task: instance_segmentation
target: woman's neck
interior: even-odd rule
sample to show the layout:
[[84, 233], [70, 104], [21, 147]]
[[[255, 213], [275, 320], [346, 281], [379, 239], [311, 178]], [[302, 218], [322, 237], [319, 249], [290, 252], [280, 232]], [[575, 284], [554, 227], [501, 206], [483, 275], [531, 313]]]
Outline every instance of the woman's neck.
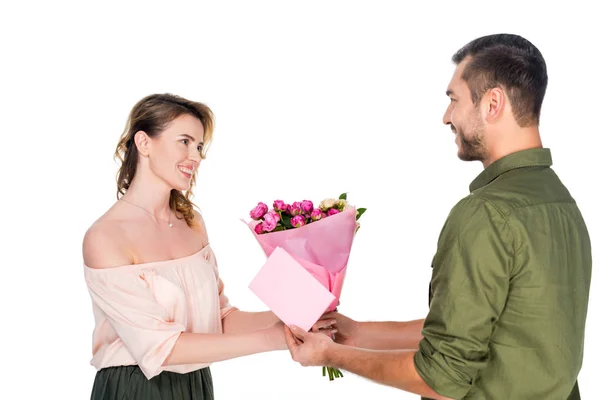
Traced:
[[123, 197], [127, 201], [141, 207], [154, 214], [157, 218], [168, 219], [171, 214], [169, 203], [171, 189], [165, 183], [165, 182], [154, 176], [149, 176], [149, 174], [137, 173]]

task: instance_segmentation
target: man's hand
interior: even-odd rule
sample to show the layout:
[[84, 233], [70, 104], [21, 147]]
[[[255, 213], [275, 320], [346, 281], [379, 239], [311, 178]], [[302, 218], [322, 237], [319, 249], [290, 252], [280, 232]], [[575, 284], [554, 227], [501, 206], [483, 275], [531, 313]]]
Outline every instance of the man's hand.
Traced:
[[284, 326], [286, 343], [294, 361], [298, 362], [303, 366], [331, 366], [361, 376], [379, 383], [398, 388], [428, 398], [444, 400], [451, 400], [439, 395], [428, 386], [416, 370], [414, 364], [414, 350], [372, 350], [356, 347], [338, 345], [324, 334], [307, 332], [299, 328]]
[[327, 365], [327, 352], [334, 343], [329, 337], [321, 333], [310, 333], [305, 331], [300, 328], [292, 326], [291, 328], [284, 326], [285, 336], [287, 345], [293, 360], [300, 363], [303, 366], [322, 366]]
[[322, 333], [335, 340], [335, 335], [338, 331], [335, 325], [337, 321], [331, 317], [326, 317], [326, 315], [332, 315], [330, 314], [326, 314], [321, 316], [321, 318], [311, 327], [310, 332], [318, 333]]
[[332, 312], [323, 315], [320, 320], [316, 323], [311, 330], [313, 332], [326, 327], [330, 326], [336, 330], [334, 338], [335, 343], [357, 347], [357, 336], [359, 323], [344, 315], [338, 312]]

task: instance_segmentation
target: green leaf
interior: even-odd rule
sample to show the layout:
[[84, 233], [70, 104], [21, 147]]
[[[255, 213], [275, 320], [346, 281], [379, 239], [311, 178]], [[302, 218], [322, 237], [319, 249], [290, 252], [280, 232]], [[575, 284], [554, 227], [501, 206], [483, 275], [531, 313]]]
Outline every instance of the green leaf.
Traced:
[[366, 210], [366, 208], [359, 208], [358, 207], [357, 212], [356, 220], [358, 220]]
[[291, 224], [291, 216], [286, 214], [283, 214], [282, 217], [281, 221], [280, 221], [282, 225], [288, 229], [292, 229], [293, 227]]
[[347, 193], [342, 193], [339, 197], [339, 199], [347, 200]]
[[279, 224], [278, 223], [275, 229], [274, 228], [272, 232], [275, 232], [285, 230], [285, 227]]

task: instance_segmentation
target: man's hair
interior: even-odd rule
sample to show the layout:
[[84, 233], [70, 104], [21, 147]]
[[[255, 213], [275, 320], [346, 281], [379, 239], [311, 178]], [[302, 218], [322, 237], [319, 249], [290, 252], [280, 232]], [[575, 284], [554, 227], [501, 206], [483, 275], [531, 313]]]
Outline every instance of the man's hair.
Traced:
[[470, 90], [473, 103], [478, 105], [483, 95], [489, 90], [498, 86], [504, 90], [512, 106], [514, 118], [521, 127], [539, 124], [542, 103], [545, 95], [548, 79], [545, 61], [541, 53], [532, 43], [520, 36], [511, 34], [495, 34], [478, 38], [468, 43], [453, 55], [452, 60], [457, 65], [469, 56], [470, 59], [463, 72], [462, 77], [466, 82]]

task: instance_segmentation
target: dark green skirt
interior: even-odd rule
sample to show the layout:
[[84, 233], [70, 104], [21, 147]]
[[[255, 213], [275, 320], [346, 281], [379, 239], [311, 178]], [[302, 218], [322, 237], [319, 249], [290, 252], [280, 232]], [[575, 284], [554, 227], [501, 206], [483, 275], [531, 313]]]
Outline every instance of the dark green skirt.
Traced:
[[104, 368], [97, 372], [92, 391], [91, 400], [214, 400], [212, 376], [209, 367], [183, 374], [165, 371], [148, 380], [137, 365], [133, 366], [123, 366]]

